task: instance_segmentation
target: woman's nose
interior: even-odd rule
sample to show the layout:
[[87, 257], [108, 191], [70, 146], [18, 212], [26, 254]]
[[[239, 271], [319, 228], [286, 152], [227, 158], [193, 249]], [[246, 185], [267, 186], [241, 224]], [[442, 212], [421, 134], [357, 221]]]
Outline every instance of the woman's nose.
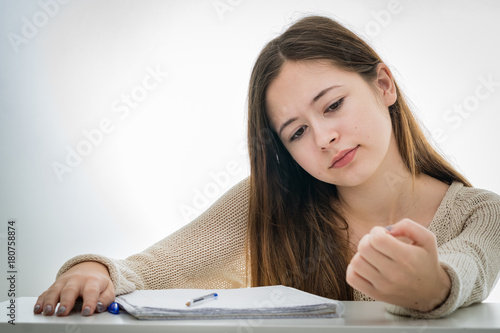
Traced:
[[319, 149], [324, 150], [328, 148], [338, 137], [338, 133], [335, 129], [330, 126], [326, 126], [325, 125], [321, 126], [317, 126], [317, 128], [315, 131], [315, 138], [316, 144]]

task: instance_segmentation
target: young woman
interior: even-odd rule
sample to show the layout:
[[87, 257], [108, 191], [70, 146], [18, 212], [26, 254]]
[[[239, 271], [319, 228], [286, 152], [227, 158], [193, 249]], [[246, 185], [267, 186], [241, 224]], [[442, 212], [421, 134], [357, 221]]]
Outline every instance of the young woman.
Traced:
[[427, 141], [412, 114], [388, 67], [366, 43], [341, 25], [327, 18], [312, 16], [298, 21], [263, 49], [256, 62], [250, 79], [248, 135], [251, 176], [235, 186], [195, 221], [141, 253], [122, 260], [114, 260], [98, 255], [84, 255], [73, 258], [62, 267], [54, 284], [37, 299], [35, 313], [68, 315], [79, 296], [83, 298], [82, 315], [104, 311], [117, 295], [138, 289], [201, 288], [214, 289], [283, 284], [324, 296], [341, 300], [379, 300], [389, 303], [388, 311], [396, 314], [427, 318], [446, 316], [458, 308], [484, 300], [493, 287], [500, 268], [500, 197], [488, 191], [472, 188], [468, 181], [438, 154]]

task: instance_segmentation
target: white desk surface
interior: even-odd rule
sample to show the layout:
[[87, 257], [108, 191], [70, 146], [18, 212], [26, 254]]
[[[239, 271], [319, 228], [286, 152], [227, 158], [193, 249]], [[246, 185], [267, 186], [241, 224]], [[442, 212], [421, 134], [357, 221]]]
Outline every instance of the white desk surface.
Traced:
[[138, 332], [142, 333], [157, 332], [211, 332], [224, 333], [301, 332], [313, 333], [318, 332], [352, 333], [357, 332], [420, 332], [424, 333], [437, 332], [500, 332], [500, 303], [482, 303], [458, 310], [450, 316], [442, 319], [432, 320], [420, 320], [391, 315], [385, 311], [385, 304], [380, 302], [343, 302], [345, 306], [345, 312], [342, 318], [326, 319], [286, 319], [246, 320], [197, 320], [187, 321], [171, 320], [146, 321], [138, 320], [122, 311], [117, 316], [106, 312], [83, 318], [79, 313], [74, 312], [66, 317], [46, 316], [33, 314], [33, 308], [37, 297], [22, 297], [16, 299], [16, 326], [7, 323], [6, 307], [10, 305], [8, 301], [0, 303], [2, 318], [0, 324], [0, 332], [73, 333], [92, 333], [96, 332], [117, 333]]

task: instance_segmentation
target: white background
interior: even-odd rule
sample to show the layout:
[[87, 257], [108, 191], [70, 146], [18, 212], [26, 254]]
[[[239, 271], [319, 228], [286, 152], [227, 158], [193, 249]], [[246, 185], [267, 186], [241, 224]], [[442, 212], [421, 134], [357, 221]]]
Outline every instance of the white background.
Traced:
[[[500, 34], [500, 4], [496, 1], [266, 1], [213, 0], [203, 1], [71, 1], [61, 5], [54, 0], [34, 1], [2, 0], [0, 5], [0, 222], [2, 271], [6, 272], [6, 236], [8, 219], [17, 219], [17, 296], [37, 296], [51, 284], [59, 267], [70, 257], [84, 253], [97, 253], [120, 259], [142, 250], [188, 222], [234, 184], [249, 174], [245, 145], [246, 129], [246, 94], [250, 71], [258, 53], [267, 41], [276, 36], [291, 22], [305, 14], [322, 14], [335, 18], [365, 38], [389, 65], [427, 130], [441, 135], [433, 137], [440, 149], [476, 186], [500, 193], [499, 164], [500, 48], [497, 41]], [[53, 163], [66, 164], [67, 150], [79, 148], [89, 153], [58, 180]], [[93, 131], [107, 118], [113, 128], [101, 137], [94, 136], [95, 145], [85, 146], [85, 131]], [[123, 97], [134, 93], [140, 100], [125, 117]], [[7, 280], [1, 278], [0, 301], [7, 300]], [[157, 83], [148, 77], [150, 71], [162, 71]], [[500, 302], [500, 292], [498, 287], [488, 300]], [[143, 90], [144, 79], [155, 89]], [[482, 81], [494, 81], [489, 91]]]

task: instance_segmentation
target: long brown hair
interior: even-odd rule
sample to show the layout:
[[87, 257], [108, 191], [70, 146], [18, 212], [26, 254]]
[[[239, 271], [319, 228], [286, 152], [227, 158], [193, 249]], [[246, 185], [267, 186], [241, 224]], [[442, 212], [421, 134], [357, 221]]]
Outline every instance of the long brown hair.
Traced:
[[[343, 300], [353, 299], [353, 290], [344, 280], [349, 257], [348, 225], [341, 213], [336, 187], [317, 180], [301, 168], [290, 155], [271, 126], [266, 111], [266, 91], [270, 84], [278, 75], [283, 65], [287, 61], [327, 60], [340, 69], [359, 74], [367, 82], [372, 84], [377, 76], [376, 67], [382, 61], [372, 48], [356, 35], [338, 23], [326, 17], [311, 16], [302, 19], [291, 26], [282, 34], [268, 43], [260, 53], [252, 71], [249, 87], [248, 106], [248, 142], [251, 170], [250, 183], [249, 234], [251, 281], [252, 286], [283, 284], [323, 296]], [[389, 109], [393, 129], [402, 159], [413, 177], [423, 173], [447, 183], [457, 180], [470, 187], [469, 182], [458, 172], [430, 145], [396, 84], [397, 100]]]

